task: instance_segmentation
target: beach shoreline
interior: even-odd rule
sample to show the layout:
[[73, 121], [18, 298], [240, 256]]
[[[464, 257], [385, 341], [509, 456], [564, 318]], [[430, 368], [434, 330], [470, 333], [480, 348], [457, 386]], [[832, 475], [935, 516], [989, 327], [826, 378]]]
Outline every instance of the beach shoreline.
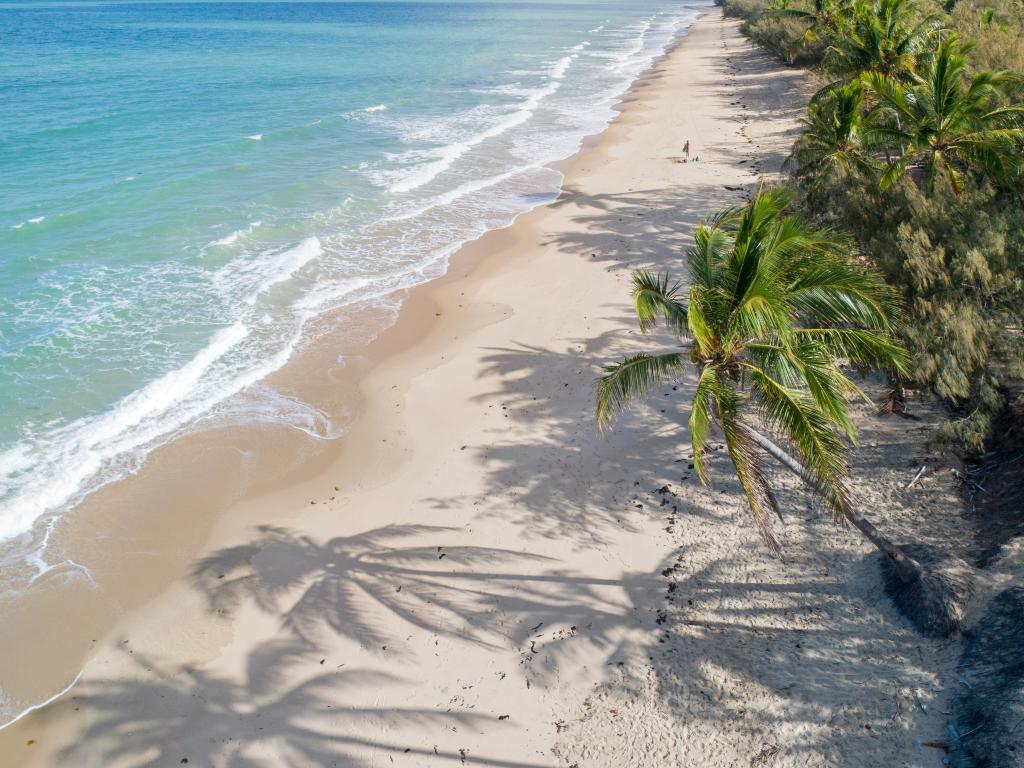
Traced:
[[[232, 528], [232, 508], [245, 508], [246, 501], [287, 490], [326, 473], [344, 449], [337, 439], [317, 439], [288, 423], [234, 422], [229, 419], [221, 426], [201, 426], [173, 437], [149, 453], [141, 466], [130, 475], [96, 489], [56, 522], [48, 540], [60, 560], [33, 579], [28, 591], [0, 595], [0, 610], [8, 617], [10, 632], [0, 642], [0, 657], [18, 660], [0, 673], [5, 693], [24, 702], [20, 717], [65, 688], [92, 653], [98, 639], [127, 614], [149, 601], [181, 574], [219, 528]], [[360, 386], [370, 371], [387, 358], [417, 346], [436, 319], [431, 292], [451, 279], [470, 274], [492, 254], [509, 249], [509, 233], [521, 218], [547, 205], [542, 204], [517, 215], [513, 223], [461, 244], [447, 259], [441, 275], [373, 302], [367, 301], [316, 317], [307, 332], [314, 340], [295, 352], [287, 363], [260, 382], [279, 395], [296, 400], [310, 411], [331, 415], [342, 434], [363, 414], [365, 398]], [[617, 115], [631, 102], [634, 94], [686, 37], [687, 26], [635, 81], [614, 108]], [[603, 132], [584, 137], [577, 153], [549, 165], [566, 179], [578, 161], [602, 142]], [[65, 635], [50, 638], [45, 629], [71, 616], [73, 626]], [[28, 650], [21, 638], [30, 636], [44, 639]], [[183, 510], [189, 525], [180, 525]]]
[[[237, 436], [238, 471], [254, 452], [295, 472], [210, 519], [217, 502], [200, 486], [182, 515], [161, 518], [150, 536], [174, 551], [155, 573], [131, 586], [141, 606], [119, 617], [113, 631], [98, 631], [80, 682], [57, 701], [0, 732], [2, 765], [242, 764], [392, 764], [565, 765], [582, 754], [596, 765], [647, 764], [621, 747], [636, 735], [601, 716], [586, 720], [579, 708], [629, 671], [661, 635], [666, 570], [680, 569], [678, 528], [686, 528], [694, 563], [726, 554], [737, 559], [731, 580], [764, 583], [788, 572], [762, 549], [733, 486], [721, 475], [714, 491], [702, 489], [676, 461], [685, 443], [686, 386], [657, 396], [658, 402], [601, 439], [592, 423], [593, 380], [603, 363], [645, 346], [628, 314], [629, 272], [639, 266], [681, 271], [683, 247], [696, 220], [745, 196], [762, 177], [777, 173], [795, 132], [804, 97], [802, 73], [773, 63], [740, 37], [737, 24], [713, 9], [629, 91], [617, 120], [568, 163], [561, 197], [463, 248], [442, 278], [411, 291], [395, 323], [360, 354], [348, 353], [344, 372], [315, 355], [288, 376], [309, 377], [326, 398], [350, 398], [355, 412], [347, 433], [321, 454], [299, 449], [287, 436]], [[750, 758], [754, 733], [724, 745], [697, 730], [661, 734], [644, 727], [638, 743], [651, 765], [730, 764]], [[899, 732], [877, 736], [853, 729], [833, 738], [839, 755], [878, 756], [913, 747]], [[826, 536], [826, 555], [851, 564], [856, 599], [869, 589], [864, 545], [839, 529]], [[906, 630], [880, 606], [883, 626], [865, 641], [879, 654], [906, 641]], [[199, 483], [225, 469], [192, 446], [177, 447], [196, 453], [188, 470], [167, 482]], [[764, 697], [766, 709], [785, 705], [727, 674], [716, 679], [720, 696]], [[744, 593], [727, 592], [713, 606], [743, 612]], [[145, 553], [120, 565], [124, 584], [148, 561]], [[788, 632], [784, 611], [800, 612], [797, 603], [781, 603], [773, 632]], [[696, 162], [678, 162], [685, 141], [692, 141]], [[686, 680], [673, 695], [701, 698]], [[804, 722], [797, 733], [817, 740], [820, 731]], [[671, 505], [651, 495], [671, 487]], [[803, 518], [786, 534], [803, 536]], [[584, 733], [590, 745], [566, 742]]]

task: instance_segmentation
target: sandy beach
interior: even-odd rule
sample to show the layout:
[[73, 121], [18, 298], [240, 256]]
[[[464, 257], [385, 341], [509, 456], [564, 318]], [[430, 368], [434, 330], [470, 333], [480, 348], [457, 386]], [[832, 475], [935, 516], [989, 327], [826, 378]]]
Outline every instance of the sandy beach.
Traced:
[[[682, 274], [683, 252], [694, 224], [779, 172], [805, 102], [804, 77], [757, 50], [714, 8], [633, 88], [614, 123], [568, 164], [562, 197], [463, 249], [444, 278], [410, 292], [396, 324], [354, 360], [360, 406], [348, 432], [287, 483], [277, 483], [188, 532], [168, 531], [165, 545], [176, 552], [155, 581], [140, 577], [143, 604], [96, 634], [79, 680], [65, 695], [0, 732], [0, 766], [418, 766], [940, 766], [944, 753], [921, 744], [942, 737], [957, 644], [920, 638], [884, 597], [871, 547], [812, 507], [790, 482], [783, 493], [785, 561], [773, 560], [754, 530], [723, 456], [712, 461], [713, 488], [702, 488], [688, 462], [688, 382], [660, 391], [603, 437], [593, 426], [594, 381], [602, 365], [661, 340], [640, 335], [629, 307], [629, 270], [646, 266]], [[952, 476], [936, 468], [910, 492], [905, 485], [928, 456], [929, 407], [920, 403], [921, 423], [880, 418], [861, 406], [853, 485], [866, 510], [898, 540], [912, 530], [919, 541], [963, 536]], [[205, 509], [198, 502], [175, 523], [184, 528]], [[692, 162], [679, 162], [689, 140]], [[27, 633], [10, 645], [34, 643]]]

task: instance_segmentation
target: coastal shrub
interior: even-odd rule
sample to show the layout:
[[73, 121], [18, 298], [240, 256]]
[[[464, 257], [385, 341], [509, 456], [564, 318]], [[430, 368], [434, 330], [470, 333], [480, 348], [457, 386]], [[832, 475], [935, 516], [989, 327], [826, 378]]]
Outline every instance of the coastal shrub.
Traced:
[[764, 16], [754, 22], [746, 22], [748, 28], [745, 32], [752, 40], [773, 53], [788, 64], [810, 65], [821, 61], [823, 47], [813, 42], [809, 43], [805, 38], [806, 25], [796, 19], [781, 17]]
[[743, 20], [745, 22], [755, 22], [763, 16], [767, 8], [767, 3], [763, 0], [724, 0], [720, 3], [723, 8], [725, 15]]
[[[959, 0], [947, 17], [947, 27], [963, 38], [973, 40], [977, 44], [969, 59], [969, 65], [972, 71], [982, 70], [1024, 72], [1024, 3], [1019, 0]], [[1019, 102], [1024, 96], [1024, 87], [1018, 86], [1013, 93], [1013, 98]]]
[[725, 14], [743, 20], [741, 30], [743, 34], [759, 45], [789, 64], [811, 64], [819, 61], [823, 52], [822, 46], [805, 39], [807, 24], [799, 19], [773, 15], [768, 12], [768, 4], [763, 0], [724, 0], [722, 4]]
[[897, 182], [883, 195], [869, 182], [846, 176], [819, 186], [818, 195], [807, 213], [819, 221], [853, 233], [864, 254], [905, 297], [907, 315], [903, 336], [911, 355], [914, 382], [949, 402], [952, 419], [942, 427], [940, 435], [970, 450], [980, 449], [1002, 404], [1001, 388], [1007, 381], [1024, 375], [1024, 341], [1019, 330], [1024, 322], [1024, 210], [1012, 192], [998, 189], [986, 182], [969, 181], [959, 195], [940, 179], [933, 195], [929, 196], [908, 178]]

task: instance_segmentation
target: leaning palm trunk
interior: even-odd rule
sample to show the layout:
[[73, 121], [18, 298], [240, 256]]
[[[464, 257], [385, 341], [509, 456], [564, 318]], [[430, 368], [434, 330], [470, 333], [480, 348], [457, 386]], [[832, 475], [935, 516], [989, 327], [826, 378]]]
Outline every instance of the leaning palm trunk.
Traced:
[[[946, 636], [961, 622], [971, 579], [943, 573], [950, 558], [915, 545], [902, 549], [887, 539], [855, 508], [847, 486], [849, 444], [856, 432], [848, 404], [851, 395], [866, 396], [844, 372], [845, 365], [878, 369], [900, 379], [908, 374], [908, 354], [898, 339], [900, 310], [897, 294], [877, 276], [848, 258], [849, 241], [833, 232], [812, 229], [797, 218], [783, 214], [789, 199], [783, 190], [760, 190], [745, 207], [728, 209], [697, 228], [687, 258], [692, 285], [675, 284], [668, 275], [635, 272], [633, 298], [641, 331], [663, 321], [684, 345], [661, 354], [638, 354], [606, 368], [596, 391], [597, 426], [605, 430], [632, 399], [646, 396], [653, 387], [679, 377], [692, 364], [698, 369], [689, 424], [695, 471], [706, 485], [709, 481], [707, 462], [712, 430], [719, 428], [754, 522], [770, 551], [781, 554], [782, 545], [773, 527], [780, 510], [763, 462], [765, 452], [794, 472], [839, 520], [848, 521], [886, 556], [882, 560], [887, 592], [924, 634]], [[781, 436], [795, 457], [749, 426], [756, 423]], [[968, 571], [954, 563], [957, 573]]]
[[[896, 574], [903, 583], [910, 584], [921, 577], [921, 566], [880, 533], [872, 523], [860, 514], [843, 492], [837, 505], [844, 518], [858, 529], [875, 546], [889, 559]], [[776, 460], [796, 474], [806, 484], [813, 490], [817, 490], [818, 485], [799, 461], [768, 438], [747, 426], [746, 431], [750, 439]]]

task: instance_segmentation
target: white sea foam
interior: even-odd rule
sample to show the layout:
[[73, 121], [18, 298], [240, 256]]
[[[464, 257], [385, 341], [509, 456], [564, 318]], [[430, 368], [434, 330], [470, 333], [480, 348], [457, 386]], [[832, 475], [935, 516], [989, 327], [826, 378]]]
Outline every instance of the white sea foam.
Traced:
[[238, 396], [222, 403], [212, 410], [206, 418], [221, 424], [234, 422], [243, 424], [262, 423], [277, 426], [285, 426], [302, 432], [312, 438], [320, 440], [334, 440], [344, 433], [344, 419], [333, 419], [318, 408], [288, 396], [265, 384], [257, 383]]
[[350, 120], [357, 120], [366, 116], [384, 112], [389, 109], [388, 105], [382, 103], [341, 113], [340, 117]]
[[310, 262], [323, 254], [320, 239], [314, 236], [303, 240], [299, 245], [276, 254], [270, 262], [266, 276], [252, 293], [246, 297], [246, 304], [254, 304], [260, 295], [265, 293], [277, 284], [287, 281], [299, 270]]
[[[25, 708], [11, 719], [0, 725], [0, 730], [3, 730], [17, 722], [33, 712], [42, 709], [65, 695], [77, 684], [83, 673], [79, 672], [71, 682], [63, 689], [44, 701], [38, 703]], [[2, 691], [0, 691], [0, 703], [2, 703]]]
[[214, 246], [224, 246], [231, 245], [237, 242], [240, 237], [246, 235], [250, 234], [256, 229], [261, 226], [262, 221], [254, 221], [246, 227], [242, 229], [236, 230], [223, 237], [209, 243], [207, 247]]
[[[17, 489], [0, 503], [0, 539], [11, 538], [29, 529], [40, 516], [68, 502], [85, 486], [87, 480], [100, 472], [108, 461], [142, 446], [169, 428], [180, 426], [183, 415], [196, 411], [199, 401], [174, 413], [185, 398], [194, 397], [197, 385], [213, 364], [248, 335], [248, 330], [239, 322], [216, 333], [208, 345], [185, 365], [158, 378], [124, 398], [103, 414], [79, 419], [36, 440], [23, 441], [0, 454], [0, 467], [14, 466], [14, 472], [0, 475], [0, 486]], [[25, 468], [24, 459], [27, 455], [31, 459], [29, 468]]]
[[431, 199], [425, 204], [408, 211], [388, 216], [382, 220], [392, 222], [406, 221], [420, 216], [432, 210], [449, 205], [469, 195], [480, 192], [509, 180], [520, 174], [539, 167], [535, 164], [515, 168], [509, 171], [487, 178], [469, 182]]
[[324, 253], [319, 238], [313, 236], [286, 248], [268, 248], [256, 251], [247, 249], [216, 271], [210, 278], [213, 286], [225, 301], [236, 302], [249, 306], [255, 305], [259, 298], [273, 287], [290, 279], [302, 268]]
[[319, 312], [346, 302], [342, 301], [359, 295], [360, 300], [376, 298], [391, 292], [393, 288], [389, 288], [378, 294], [366, 295], [365, 291], [375, 283], [374, 279], [367, 277], [350, 278], [320, 281], [309, 291], [295, 302], [295, 308], [309, 312]]
[[389, 186], [389, 191], [394, 194], [403, 194], [428, 184], [453, 166], [455, 162], [472, 149], [521, 125], [529, 120], [543, 101], [559, 89], [569, 68], [579, 55], [575, 53], [563, 57], [554, 62], [547, 73], [547, 82], [543, 87], [533, 90], [527, 98], [516, 106], [515, 110], [496, 123], [463, 141], [450, 144], [429, 153], [437, 159], [416, 166], [410, 171], [403, 172], [400, 179]]
[[238, 241], [241, 231], [237, 230], [224, 237], [213, 241], [208, 245], [213, 246], [225, 246], [233, 244]]
[[636, 63], [635, 60], [644, 50], [647, 36], [651, 29], [653, 22], [653, 17], [649, 17], [642, 22], [638, 28], [639, 32], [632, 41], [630, 48], [614, 57], [616, 63], [611, 66], [621, 72], [624, 68]]
[[258, 134], [249, 135], [244, 138], [254, 141], [260, 141], [264, 138], [262, 133], [256, 133]]
[[16, 230], [21, 229], [27, 224], [31, 225], [40, 223], [46, 219], [46, 216], [38, 216], [36, 217], [30, 218], [14, 225], [10, 228]]
[[[448, 257], [464, 242], [492, 226], [499, 226], [543, 199], [534, 177], [516, 178], [572, 151], [582, 136], [597, 130], [614, 115], [609, 105], [671, 36], [673, 22], [660, 17], [631, 29], [610, 56], [618, 71], [590, 68], [604, 73], [603, 90], [597, 95], [568, 87], [554, 99], [579, 56], [585, 61], [605, 55], [611, 33], [595, 38], [597, 50], [585, 40], [549, 65], [539, 86], [521, 93], [522, 99], [502, 115], [488, 114], [489, 125], [427, 154], [410, 154], [403, 160], [422, 158], [409, 175], [390, 180], [391, 192], [411, 191], [432, 182], [475, 147], [527, 123], [547, 98], [558, 115], [573, 117], [563, 125], [540, 124], [535, 132], [516, 131], [508, 143], [532, 164], [503, 170], [490, 154], [480, 168], [464, 163], [426, 199], [394, 198], [389, 226], [377, 228], [359, 244], [358, 254], [373, 255], [363, 263], [335, 248], [335, 241], [311, 236], [286, 249], [260, 251], [245, 237], [258, 223], [231, 233], [208, 245], [248, 248], [214, 274], [213, 283], [240, 319], [215, 334], [191, 360], [115, 403], [107, 412], [41, 431], [0, 452], [0, 538], [10, 538], [28, 529], [33, 522], [95, 488], [138, 467], [150, 449], [198, 419], [227, 414], [229, 401], [287, 362], [309, 316], [357, 301], [379, 302], [399, 288], [408, 287], [443, 272]], [[255, 411], [260, 419], [291, 421], [314, 437], [331, 437], [337, 432], [326, 416], [271, 397]], [[290, 304], [275, 308], [288, 317], [265, 320], [273, 305], [258, 298], [292, 278], [301, 295], [283, 292]], [[391, 226], [431, 212], [427, 223]], [[386, 260], [387, 268], [360, 276], [360, 270]], [[365, 115], [383, 111], [384, 104], [362, 110]], [[515, 77], [537, 77], [537, 72], [520, 71]], [[356, 216], [367, 206], [359, 206], [344, 216]], [[246, 138], [260, 141], [261, 133]]]

